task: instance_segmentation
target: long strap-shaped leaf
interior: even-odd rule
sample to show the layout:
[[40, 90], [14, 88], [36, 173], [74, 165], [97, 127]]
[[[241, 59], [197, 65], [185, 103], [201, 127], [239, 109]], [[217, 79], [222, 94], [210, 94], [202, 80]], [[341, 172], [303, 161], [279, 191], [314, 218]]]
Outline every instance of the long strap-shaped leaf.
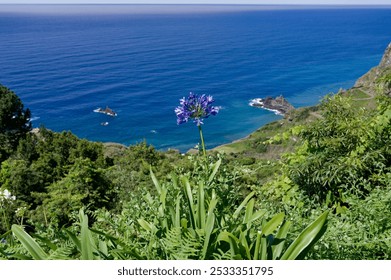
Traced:
[[203, 229], [205, 228], [205, 222], [206, 224], [205, 218], [206, 214], [205, 203], [205, 195], [204, 186], [202, 182], [200, 182], [198, 188], [197, 208], [196, 222], [198, 228]]
[[285, 245], [285, 240], [286, 238], [291, 225], [291, 222], [289, 221], [285, 221], [279, 229], [275, 237], [275, 241], [272, 243], [276, 243], [271, 246], [272, 248], [272, 252], [273, 260], [279, 259]]
[[12, 229], [11, 227], [13, 233], [28, 251], [35, 260], [44, 260], [48, 258], [48, 256], [39, 245], [29, 234], [25, 232], [21, 226], [17, 225], [12, 225]]
[[196, 222], [196, 213], [195, 206], [193, 201], [193, 197], [191, 187], [189, 181], [187, 177], [183, 176], [182, 178], [181, 176], [182, 183], [184, 188], [185, 196], [186, 197], [189, 208], [189, 212], [190, 220], [193, 230], [194, 229], [197, 227]]
[[79, 216], [80, 214], [81, 233], [81, 237], [80, 241], [81, 245], [81, 256], [83, 260], [93, 260], [94, 256], [93, 252], [95, 251], [95, 244], [94, 244], [91, 232], [88, 227], [88, 216], [84, 214], [83, 210], [80, 210]]
[[212, 198], [209, 204], [209, 207], [206, 220], [205, 229], [205, 236], [204, 243], [202, 251], [202, 259], [205, 259], [207, 251], [210, 246], [209, 244], [211, 235], [214, 229], [215, 217], [214, 211], [218, 201], [214, 191], [212, 193]]
[[283, 221], [284, 219], [284, 213], [279, 213], [272, 217], [272, 219], [262, 226], [262, 230], [257, 233], [257, 235], [253, 259], [255, 260], [262, 259], [267, 259], [267, 242], [266, 237], [278, 228]]
[[238, 216], [240, 212], [247, 204], [250, 199], [255, 195], [255, 191], [254, 191], [250, 193], [249, 193], [233, 214], [233, 218], [236, 219]]
[[273, 233], [282, 223], [284, 219], [285, 214], [282, 212], [280, 213], [275, 215], [263, 226], [262, 227], [262, 234], [266, 236]]
[[150, 175], [152, 180], [159, 195], [161, 194], [161, 188], [160, 184], [152, 170], [152, 167], [150, 167]]
[[319, 238], [324, 232], [323, 230], [326, 223], [327, 217], [329, 212], [327, 210], [313, 222], [303, 231], [299, 235], [288, 248], [285, 252], [281, 258], [281, 260], [293, 260], [297, 258], [300, 254], [302, 252], [309, 246], [310, 246], [313, 241]]
[[213, 169], [209, 177], [208, 182], [208, 187], [211, 184], [215, 176], [218, 171], [219, 168], [221, 164], [221, 159], [220, 159], [213, 165]]

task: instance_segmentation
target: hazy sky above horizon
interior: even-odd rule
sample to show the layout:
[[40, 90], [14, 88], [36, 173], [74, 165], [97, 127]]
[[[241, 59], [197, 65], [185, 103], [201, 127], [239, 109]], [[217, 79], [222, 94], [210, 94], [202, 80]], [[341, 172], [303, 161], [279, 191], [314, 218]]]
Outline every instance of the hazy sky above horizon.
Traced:
[[282, 4], [293, 5], [297, 4], [300, 5], [368, 5], [391, 5], [391, 0], [273, 0], [203, 0], [111, 0], [113, 1], [107, 0], [0, 0], [0, 4], [243, 4], [278, 5]]

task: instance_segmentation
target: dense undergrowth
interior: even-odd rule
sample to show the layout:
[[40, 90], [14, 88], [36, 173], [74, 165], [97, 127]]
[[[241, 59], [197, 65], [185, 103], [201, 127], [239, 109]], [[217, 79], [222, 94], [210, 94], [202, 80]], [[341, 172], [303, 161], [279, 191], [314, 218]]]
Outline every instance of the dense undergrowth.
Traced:
[[[316, 110], [317, 118], [311, 115], [312, 110], [303, 110], [296, 114], [299, 122], [263, 136], [259, 136], [241, 144], [240, 151], [224, 153], [209, 151], [207, 155], [157, 151], [145, 142], [109, 153], [106, 145], [79, 139], [70, 132], [55, 133], [43, 127], [36, 133], [18, 131], [18, 141], [2, 147], [0, 177], [0, 258], [7, 259], [280, 259], [391, 259], [391, 122], [390, 77], [378, 80], [379, 90], [374, 107], [367, 108], [359, 106], [347, 95], [339, 94], [326, 97]], [[6, 109], [1, 109], [1, 133], [4, 139], [11, 138], [13, 129], [7, 129]], [[279, 146], [296, 148], [282, 149], [282, 155], [275, 157], [268, 156], [268, 148]], [[15, 115], [25, 112], [19, 107]], [[242, 148], [248, 145], [247, 152]]]

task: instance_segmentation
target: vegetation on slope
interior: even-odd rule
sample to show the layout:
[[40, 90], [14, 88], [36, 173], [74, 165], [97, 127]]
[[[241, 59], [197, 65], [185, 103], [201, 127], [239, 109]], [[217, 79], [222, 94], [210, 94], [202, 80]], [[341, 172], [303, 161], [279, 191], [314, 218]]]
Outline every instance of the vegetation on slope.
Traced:
[[[391, 80], [386, 65], [372, 81], [334, 95], [326, 96], [319, 106], [297, 109], [287, 118], [270, 124], [258, 130], [247, 138], [229, 145], [219, 147], [207, 154], [184, 155], [174, 152], [160, 152], [145, 143], [127, 147], [90, 142], [76, 137], [69, 132], [56, 133], [41, 127], [38, 134], [29, 132], [28, 112], [13, 92], [3, 87], [1, 97], [12, 95], [12, 100], [19, 105], [20, 129], [7, 129], [0, 131], [0, 137], [9, 137], [9, 132], [17, 132], [16, 137], [1, 146], [2, 151], [0, 175], [0, 258], [7, 259], [33, 258], [38, 259], [289, 259], [293, 258], [328, 259], [390, 259], [391, 255], [391, 126]], [[1, 118], [1, 127], [6, 127], [14, 118]]]

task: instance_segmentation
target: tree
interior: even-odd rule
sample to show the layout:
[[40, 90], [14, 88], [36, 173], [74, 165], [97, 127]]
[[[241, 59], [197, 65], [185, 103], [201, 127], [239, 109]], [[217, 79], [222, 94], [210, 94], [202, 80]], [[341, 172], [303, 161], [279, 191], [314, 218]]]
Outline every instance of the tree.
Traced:
[[60, 180], [47, 187], [48, 193], [35, 194], [44, 200], [42, 205], [38, 206], [34, 213], [34, 219], [42, 222], [47, 219], [51, 222], [60, 226], [71, 224], [73, 214], [83, 207], [87, 207], [89, 210], [94, 211], [100, 208], [112, 209], [114, 205], [113, 200], [115, 196], [115, 192], [112, 185], [106, 175], [105, 170], [99, 167], [97, 163], [92, 161], [88, 158], [78, 158], [71, 167], [67, 175]]
[[390, 147], [391, 131], [391, 107], [389, 102], [390, 98], [386, 96], [380, 96], [377, 109], [369, 109], [357, 108], [348, 97], [338, 94], [334, 96], [327, 96], [321, 105], [322, 118], [301, 128], [300, 135], [304, 142], [302, 146], [294, 153], [285, 157], [285, 166], [291, 181], [302, 189], [310, 196], [320, 201], [337, 202], [345, 202], [345, 197], [351, 194], [364, 198], [374, 189], [378, 187], [386, 186], [389, 179], [389, 174], [391, 170], [391, 151]]
[[24, 109], [24, 105], [18, 96], [14, 92], [0, 84], [0, 153], [0, 162], [4, 161], [16, 148], [20, 139], [24, 137], [31, 129], [31, 125], [30, 118], [31, 114], [29, 109]]

